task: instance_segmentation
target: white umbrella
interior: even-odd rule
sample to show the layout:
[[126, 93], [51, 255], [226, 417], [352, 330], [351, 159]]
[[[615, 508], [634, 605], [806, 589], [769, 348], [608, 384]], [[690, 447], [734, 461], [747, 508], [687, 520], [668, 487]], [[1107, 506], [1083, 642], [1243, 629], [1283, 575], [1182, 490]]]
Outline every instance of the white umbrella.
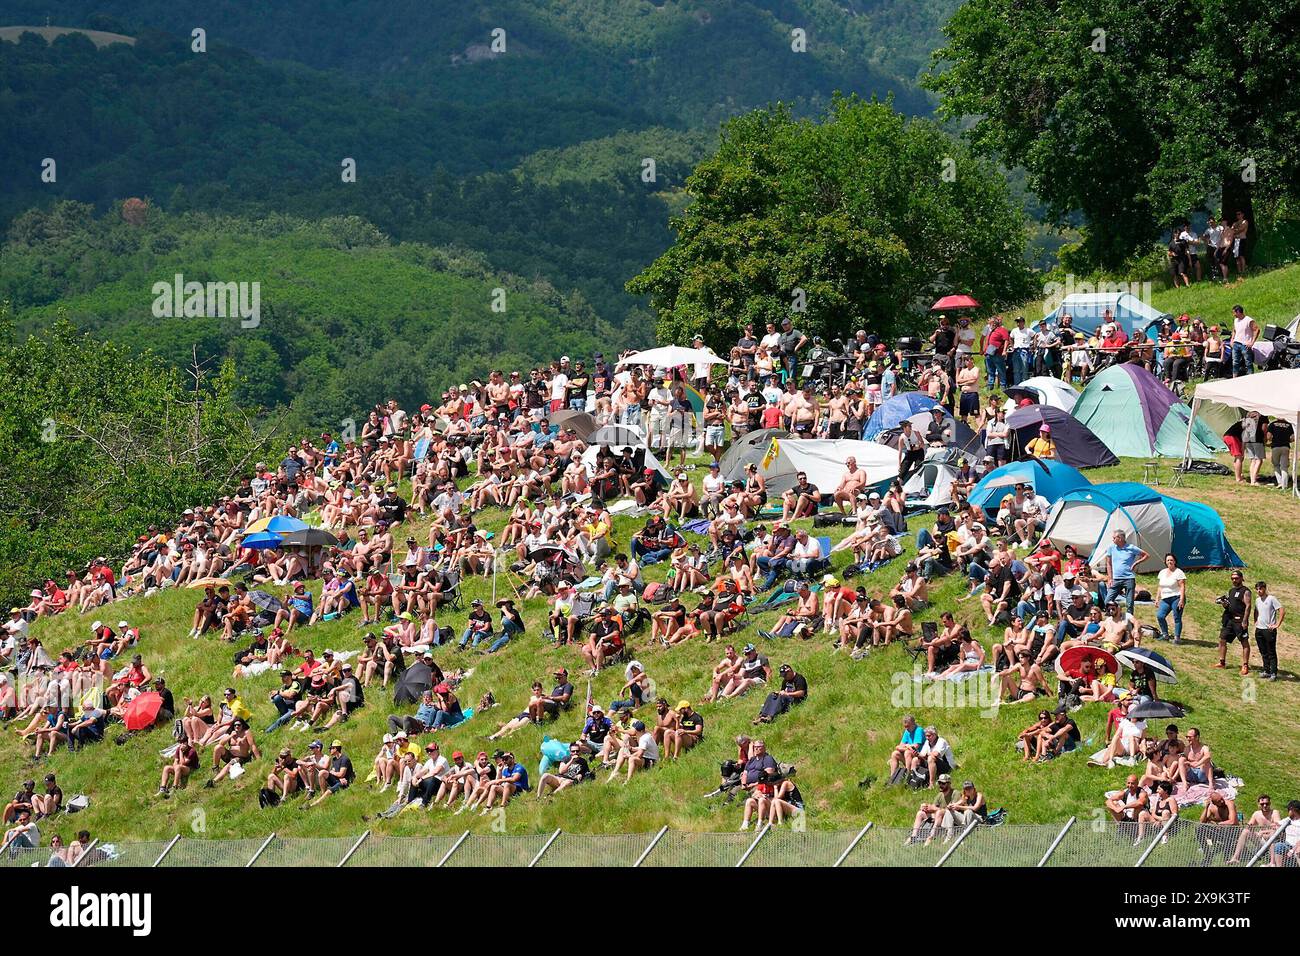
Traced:
[[633, 353], [618, 362], [617, 367], [622, 368], [629, 365], [642, 365], [660, 368], [673, 368], [689, 364], [727, 364], [727, 360], [707, 350], [675, 346], [666, 346]]

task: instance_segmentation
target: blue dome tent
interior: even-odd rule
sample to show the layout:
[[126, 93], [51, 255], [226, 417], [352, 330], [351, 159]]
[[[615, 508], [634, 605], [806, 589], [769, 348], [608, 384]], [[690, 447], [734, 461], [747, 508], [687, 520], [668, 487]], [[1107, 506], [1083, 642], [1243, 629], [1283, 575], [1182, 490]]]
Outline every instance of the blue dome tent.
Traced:
[[1036, 492], [1052, 504], [1066, 493], [1075, 489], [1089, 487], [1092, 483], [1076, 468], [1057, 461], [1031, 458], [1024, 461], [1014, 462], [995, 469], [987, 474], [974, 486], [969, 497], [970, 503], [982, 507], [990, 515], [995, 514], [1004, 494], [1013, 492], [1016, 484], [1027, 483], [1033, 487]]

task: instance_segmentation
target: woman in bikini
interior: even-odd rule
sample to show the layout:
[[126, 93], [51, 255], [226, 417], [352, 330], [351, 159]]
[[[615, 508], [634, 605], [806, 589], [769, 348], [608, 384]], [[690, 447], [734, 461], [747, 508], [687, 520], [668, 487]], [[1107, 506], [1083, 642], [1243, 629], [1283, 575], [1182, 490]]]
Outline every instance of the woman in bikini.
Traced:
[[985, 652], [981, 644], [970, 634], [969, 630], [964, 629], [959, 651], [959, 659], [939, 675], [939, 679], [947, 679], [979, 670], [985, 660]]

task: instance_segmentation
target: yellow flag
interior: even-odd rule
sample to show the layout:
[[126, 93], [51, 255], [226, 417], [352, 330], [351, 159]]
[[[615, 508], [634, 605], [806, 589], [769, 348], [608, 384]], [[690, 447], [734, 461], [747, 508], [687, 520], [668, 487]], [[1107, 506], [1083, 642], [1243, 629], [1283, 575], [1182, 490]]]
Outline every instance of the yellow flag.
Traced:
[[773, 438], [765, 454], [760, 463], [760, 467], [764, 470], [769, 468], [779, 455], [779, 443], [777, 439]]

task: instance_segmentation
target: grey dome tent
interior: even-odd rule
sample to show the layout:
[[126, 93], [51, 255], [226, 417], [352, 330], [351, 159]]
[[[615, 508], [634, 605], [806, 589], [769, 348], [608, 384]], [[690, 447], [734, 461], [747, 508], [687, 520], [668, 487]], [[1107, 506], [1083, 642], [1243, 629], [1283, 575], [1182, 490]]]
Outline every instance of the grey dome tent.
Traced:
[[750, 463], [759, 464], [765, 455], [773, 438], [786, 440], [791, 434], [783, 429], [761, 429], [746, 434], [734, 440], [719, 459], [719, 476], [728, 481], [743, 480], [745, 476], [745, 469]]

